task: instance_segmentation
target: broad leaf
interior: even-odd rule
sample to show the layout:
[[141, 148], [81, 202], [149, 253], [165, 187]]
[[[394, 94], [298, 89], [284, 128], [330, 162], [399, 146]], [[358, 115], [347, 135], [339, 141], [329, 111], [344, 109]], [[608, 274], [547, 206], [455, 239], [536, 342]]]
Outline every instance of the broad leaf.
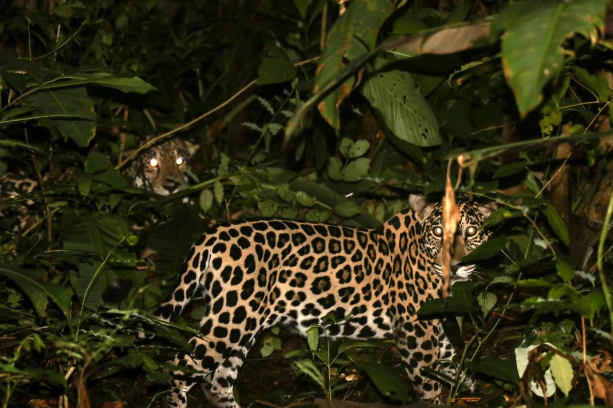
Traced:
[[399, 139], [422, 147], [439, 145], [441, 141], [438, 122], [426, 100], [416, 89], [414, 82], [409, 73], [399, 70], [393, 70], [377, 73], [368, 79], [361, 90], [363, 94], [376, 111], [387, 127]]
[[561, 216], [555, 207], [548, 202], [544, 210], [543, 210], [545, 214], [549, 224], [562, 243], [563, 243], [567, 246], [569, 245], [570, 241], [569, 233], [565, 223]]
[[64, 287], [56, 283], [44, 282], [41, 279], [45, 272], [34, 270], [18, 270], [5, 266], [0, 266], [0, 274], [14, 281], [23, 291], [31, 301], [37, 314], [42, 317], [46, 316], [46, 309], [49, 298], [60, 308], [65, 315], [68, 315], [72, 293], [71, 288]]
[[516, 383], [520, 380], [514, 362], [492, 358], [485, 358], [484, 360], [478, 361], [467, 361], [466, 365], [468, 369], [491, 376], [492, 377], [504, 381], [512, 383]]
[[97, 117], [94, 112], [94, 106], [87, 94], [84, 86], [66, 89], [42, 90], [29, 95], [22, 99], [23, 103], [36, 107], [36, 112], [42, 115], [48, 115], [51, 124], [53, 124], [65, 139], [71, 139], [75, 141], [79, 147], [86, 147], [96, 134], [96, 122]]
[[[335, 80], [346, 66], [348, 61], [353, 61], [374, 48], [379, 30], [385, 20], [392, 11], [392, 4], [387, 0], [353, 0], [345, 12], [334, 24], [327, 35], [326, 44], [319, 61], [316, 73], [313, 94], [317, 92], [331, 81]], [[340, 129], [339, 107], [342, 102], [352, 92], [355, 82], [355, 78], [349, 78], [341, 86], [329, 93], [318, 106], [322, 116], [334, 129]]]
[[558, 354], [554, 354], [551, 359], [549, 365], [554, 379], [556, 384], [561, 391], [567, 396], [572, 388], [572, 381], [574, 374], [572, 366], [570, 362], [566, 359]]
[[409, 401], [409, 390], [405, 381], [394, 368], [393, 366], [389, 365], [377, 364], [365, 361], [360, 361], [356, 363], [357, 368], [365, 373], [371, 379], [375, 386], [383, 395], [399, 401]]
[[258, 70], [258, 77], [256, 80], [257, 85], [265, 85], [284, 82], [292, 80], [296, 75], [297, 71], [284, 50], [278, 47], [273, 47], [268, 56], [264, 56]]
[[[603, 27], [603, 19], [607, 4], [605, 0], [592, 0], [568, 1], [561, 0], [554, 2], [536, 2], [520, 3], [510, 7], [498, 17], [505, 21], [506, 32], [502, 42], [502, 56], [504, 73], [515, 95], [520, 114], [524, 116], [542, 101], [542, 89], [548, 82], [557, 77], [563, 66], [563, 55], [562, 43], [575, 33], [580, 33], [595, 42], [599, 32]], [[521, 9], [521, 13], [514, 11], [514, 7]]]
[[478, 260], [488, 259], [499, 254], [501, 250], [505, 247], [507, 241], [507, 237], [503, 236], [499, 236], [491, 239], [482, 244], [467, 255], [460, 260], [463, 262]]

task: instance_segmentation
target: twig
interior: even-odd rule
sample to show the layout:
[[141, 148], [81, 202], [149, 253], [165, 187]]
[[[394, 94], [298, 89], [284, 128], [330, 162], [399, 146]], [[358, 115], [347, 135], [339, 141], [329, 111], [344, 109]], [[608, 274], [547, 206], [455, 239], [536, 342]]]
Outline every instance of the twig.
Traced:
[[587, 133], [588, 130], [602, 112], [609, 104], [609, 102], [607, 101], [602, 108], [600, 108], [596, 115], [594, 117], [583, 132], [584, 134]]
[[[139, 147], [126, 159], [115, 167], [116, 171], [122, 168], [130, 161], [137, 157], [142, 151], [147, 149], [162, 140], [169, 137], [182, 130], [187, 128], [212, 114], [226, 106], [243, 93], [257, 82], [253, 80], [227, 100], [209, 111], [199, 116], [191, 121], [163, 134], [153, 138]], [[319, 56], [293, 64], [297, 67], [319, 60]]]
[[562, 164], [557, 170], [556, 172], [547, 182], [542, 188], [535, 196], [535, 198], [538, 198], [549, 185], [558, 175], [563, 169], [564, 169], [565, 165], [571, 156], [572, 154], [572, 149], [571, 151], [566, 158]]
[[[41, 175], [35, 155], [31, 152], [30, 154], [39, 184], [44, 203], [47, 222], [47, 227], [48, 249], [51, 249], [52, 235], [52, 214], [49, 205], [48, 200], [45, 193], [45, 189], [42, 176]], [[27, 144], [29, 144], [29, 140], [27, 128], [24, 128], [25, 139]]]
[[140, 153], [164, 139], [169, 137], [189, 127], [207, 117], [226, 106], [253, 85], [255, 84], [255, 80], [253, 80], [227, 100], [211, 110], [201, 115], [189, 122], [161, 135], [155, 137], [142, 145], [138, 148], [120, 164], [115, 167], [115, 169], [119, 170], [123, 167], [130, 161], [137, 157]]
[[[585, 320], [584, 316], [581, 317], [582, 331], [582, 335], [583, 357], [583, 362], [584, 368], [587, 364], [586, 337]], [[594, 397], [592, 387], [590, 380], [589, 375], [585, 375], [586, 379], [588, 383], [588, 387], [590, 394], [590, 405], [594, 406]]]
[[325, 46], [326, 30], [327, 13], [328, 7], [328, 3], [325, 3], [323, 7], [322, 16], [320, 45], [320, 49], [322, 52]]

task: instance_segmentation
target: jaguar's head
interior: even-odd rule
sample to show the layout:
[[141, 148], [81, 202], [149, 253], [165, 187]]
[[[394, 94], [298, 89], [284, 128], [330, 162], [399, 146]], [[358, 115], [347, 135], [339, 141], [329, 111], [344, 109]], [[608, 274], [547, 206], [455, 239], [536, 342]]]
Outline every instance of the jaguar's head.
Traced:
[[[489, 239], [491, 232], [482, 230], [482, 223], [491, 213], [496, 208], [495, 203], [484, 205], [458, 197], [457, 202], [460, 214], [460, 219], [457, 227], [454, 244], [451, 249], [451, 278], [452, 282], [468, 280], [477, 268], [475, 264], [460, 264], [460, 259]], [[416, 195], [411, 195], [409, 199], [410, 205], [421, 225], [421, 233], [424, 246], [435, 261], [434, 270], [442, 276], [443, 252], [443, 215], [441, 202], [430, 204], [424, 196]]]
[[133, 178], [135, 186], [141, 188], [154, 192], [160, 195], [166, 196], [177, 192], [179, 187], [187, 183], [189, 169], [188, 162], [198, 149], [198, 146], [186, 141], [174, 139], [152, 147], [135, 159], [132, 165], [128, 170], [128, 174]]

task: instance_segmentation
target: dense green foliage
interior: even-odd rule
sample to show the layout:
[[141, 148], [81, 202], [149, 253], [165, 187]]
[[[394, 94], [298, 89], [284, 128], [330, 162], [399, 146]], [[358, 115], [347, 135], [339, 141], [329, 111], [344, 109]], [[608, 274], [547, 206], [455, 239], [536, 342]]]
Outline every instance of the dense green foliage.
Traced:
[[[607, 237], [613, 205], [610, 129], [613, 80], [610, 42], [605, 35], [606, 0], [522, 1], [260, 0], [205, 0], [62, 1], [12, 0], [0, 4], [0, 175], [9, 172], [37, 180], [37, 188], [11, 199], [4, 186], [0, 204], [0, 392], [3, 407], [24, 406], [29, 398], [58, 399], [61, 407], [98, 405], [103, 401], [133, 400], [130, 406], [154, 406], [171, 385], [166, 362], [175, 351], [184, 348], [205, 305], [198, 301], [180, 322], [157, 322], [154, 311], [172, 289], [188, 247], [209, 224], [230, 219], [274, 216], [374, 228], [405, 206], [409, 192], [440, 198], [448, 184], [457, 192], [499, 205], [484, 227], [495, 229], [495, 237], [469, 256], [484, 263], [477, 281], [453, 285], [451, 298], [428, 303], [419, 313], [444, 315], [462, 338], [459, 365], [491, 387], [479, 387], [476, 394], [500, 404], [543, 404], [541, 382], [558, 404], [595, 402], [613, 404], [611, 368], [613, 306], [609, 286], [612, 240]], [[333, 344], [317, 336], [322, 327], [313, 327], [303, 345], [276, 330], [262, 337], [257, 350], [262, 356], [286, 359], [296, 371], [279, 386], [246, 392], [240, 403], [266, 399], [282, 405], [312, 395], [407, 402], [412, 396], [390, 342]], [[149, 148], [151, 135], [160, 141], [177, 136], [201, 145], [191, 164], [191, 183], [172, 196], [163, 197], [135, 188], [123, 170]], [[105, 384], [132, 389], [135, 375], [143, 386], [138, 397], [122, 395]], [[462, 395], [461, 378], [451, 379], [450, 399]], [[295, 378], [308, 378], [311, 389], [292, 387]], [[137, 339], [142, 328], [156, 334], [155, 339]]]

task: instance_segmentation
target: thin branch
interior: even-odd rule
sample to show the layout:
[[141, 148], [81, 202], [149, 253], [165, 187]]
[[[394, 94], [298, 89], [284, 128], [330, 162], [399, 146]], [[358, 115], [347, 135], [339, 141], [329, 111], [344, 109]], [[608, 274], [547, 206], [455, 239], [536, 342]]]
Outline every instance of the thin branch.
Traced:
[[[169, 137], [189, 127], [216, 112], [226, 106], [256, 83], [257, 81], [253, 80], [227, 100], [209, 111], [199, 116], [191, 121], [163, 134], [153, 138], [139, 147], [129, 156], [122, 162], [115, 167], [115, 169], [119, 170], [125, 166], [130, 161], [137, 157], [142, 151], [147, 149], [164, 139]], [[301, 66], [318, 60], [320, 56], [296, 63], [294, 66]]]

